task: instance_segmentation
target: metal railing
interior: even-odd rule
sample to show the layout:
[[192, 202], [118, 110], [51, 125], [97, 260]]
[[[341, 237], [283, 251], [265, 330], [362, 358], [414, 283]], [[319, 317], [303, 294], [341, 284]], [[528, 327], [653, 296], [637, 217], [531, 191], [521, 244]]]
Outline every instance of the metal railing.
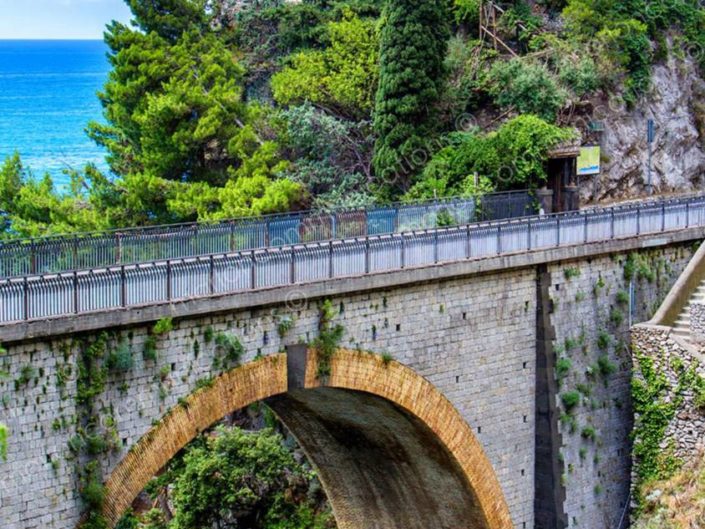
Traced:
[[399, 204], [365, 210], [341, 210], [328, 213], [307, 212], [236, 219], [210, 224], [196, 223], [139, 228], [69, 236], [22, 240], [0, 243], [0, 278], [138, 263], [256, 249], [355, 237], [395, 233], [446, 226], [466, 225], [473, 222], [518, 217], [533, 213], [533, 200], [527, 191], [488, 194], [479, 198], [454, 199], [414, 204]]
[[629, 523], [628, 513], [631, 509], [631, 501], [632, 495], [631, 491], [630, 491], [621, 516], [619, 524], [617, 529], [623, 529], [625, 522]]
[[482, 223], [463, 226], [336, 240], [324, 243], [298, 244], [281, 247], [157, 261], [147, 263], [0, 280], [0, 324], [141, 306], [283, 286], [308, 283], [471, 259], [478, 259], [534, 250], [601, 242], [644, 234], [666, 232], [692, 227], [705, 227], [705, 195], [687, 198], [653, 201], [577, 212]]

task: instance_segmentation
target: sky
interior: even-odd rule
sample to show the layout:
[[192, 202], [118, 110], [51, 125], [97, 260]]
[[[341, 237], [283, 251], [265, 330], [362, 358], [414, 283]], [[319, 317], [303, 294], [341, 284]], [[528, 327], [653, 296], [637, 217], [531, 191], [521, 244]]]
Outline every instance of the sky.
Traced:
[[131, 15], [124, 0], [0, 0], [0, 39], [101, 39], [106, 24], [113, 20], [128, 22]]

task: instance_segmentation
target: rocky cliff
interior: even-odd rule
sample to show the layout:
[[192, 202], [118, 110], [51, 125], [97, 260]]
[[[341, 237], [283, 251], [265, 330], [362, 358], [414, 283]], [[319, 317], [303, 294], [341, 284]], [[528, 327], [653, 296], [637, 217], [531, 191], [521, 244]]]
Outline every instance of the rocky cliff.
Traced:
[[654, 190], [658, 193], [697, 191], [703, 189], [705, 169], [705, 82], [701, 79], [693, 57], [673, 49], [667, 60], [654, 67], [652, 86], [649, 94], [643, 98], [635, 108], [628, 110], [619, 96], [605, 97], [595, 101], [594, 119], [604, 123], [605, 130], [599, 139], [602, 146], [602, 173], [595, 184], [592, 177], [584, 177], [581, 183], [581, 198], [584, 203], [596, 199], [603, 201], [637, 197], [647, 192], [648, 147], [647, 142], [647, 119], [655, 119], [656, 130], [652, 161]]

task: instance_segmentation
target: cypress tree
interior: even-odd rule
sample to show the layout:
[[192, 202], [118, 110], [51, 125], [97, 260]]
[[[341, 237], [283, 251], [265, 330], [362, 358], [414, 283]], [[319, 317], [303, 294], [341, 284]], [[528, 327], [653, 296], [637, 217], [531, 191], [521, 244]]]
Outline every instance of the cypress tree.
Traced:
[[433, 108], [440, 96], [444, 80], [444, 62], [449, 36], [449, 8], [447, 0], [387, 0], [381, 34], [380, 67], [380, 80], [377, 93], [374, 124], [377, 140], [375, 147], [374, 166], [381, 192], [390, 198], [408, 188], [411, 176], [419, 169], [430, 154], [427, 144], [433, 132]]

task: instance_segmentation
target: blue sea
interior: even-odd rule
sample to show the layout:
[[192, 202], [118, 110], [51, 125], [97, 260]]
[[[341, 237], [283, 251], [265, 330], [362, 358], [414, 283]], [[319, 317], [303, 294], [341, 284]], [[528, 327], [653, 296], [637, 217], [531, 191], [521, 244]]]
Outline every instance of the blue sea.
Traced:
[[59, 186], [66, 185], [67, 179], [61, 172], [66, 167], [80, 168], [89, 162], [95, 163], [102, 169], [107, 170], [103, 150], [90, 140], [84, 130], [90, 120], [101, 120], [102, 109], [96, 95], [105, 82], [110, 68], [106, 56], [107, 48], [102, 41], [19, 41], [0, 40], [0, 161], [17, 151], [21, 154], [24, 163], [37, 177], [48, 172]]

